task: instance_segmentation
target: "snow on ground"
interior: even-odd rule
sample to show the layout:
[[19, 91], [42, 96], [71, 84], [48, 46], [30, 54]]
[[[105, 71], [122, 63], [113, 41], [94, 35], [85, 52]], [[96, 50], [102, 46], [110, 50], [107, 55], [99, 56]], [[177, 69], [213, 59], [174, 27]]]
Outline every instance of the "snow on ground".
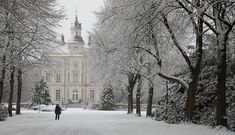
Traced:
[[95, 111], [79, 109], [68, 109], [62, 113], [60, 121], [54, 119], [54, 112], [43, 112], [39, 113], [36, 111], [23, 110], [21, 116], [15, 116], [3, 122], [0, 122], [0, 135], [235, 135], [235, 133], [229, 131], [225, 129], [212, 129], [208, 126], [189, 124], [168, 124], [164, 122], [160, 122], [145, 118], [144, 116], [140, 118], [133, 115], [127, 115], [125, 111]]

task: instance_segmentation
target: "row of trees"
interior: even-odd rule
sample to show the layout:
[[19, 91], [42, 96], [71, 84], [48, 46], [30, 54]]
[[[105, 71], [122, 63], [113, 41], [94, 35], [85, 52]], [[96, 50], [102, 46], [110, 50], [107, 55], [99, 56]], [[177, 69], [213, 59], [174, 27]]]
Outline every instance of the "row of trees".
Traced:
[[[205, 50], [211, 50], [211, 56], [216, 56], [216, 67], [217, 65], [216, 76], [217, 80], [215, 85], [216, 97], [216, 124], [219, 125], [227, 126], [226, 107], [226, 92], [227, 66], [228, 62], [234, 59], [234, 48], [235, 2], [231, 0], [167, 0], [106, 0], [105, 5], [101, 11], [97, 13], [98, 22], [92, 34], [93, 47], [92, 58], [102, 78], [111, 80], [118, 85], [122, 84], [126, 87], [128, 95], [128, 113], [133, 113], [133, 93], [135, 86], [137, 90], [136, 97], [137, 114], [140, 116], [140, 90], [148, 87], [147, 116], [151, 116], [152, 112], [153, 92], [160, 88], [159, 82], [163, 80], [180, 84], [182, 88], [186, 91], [186, 95], [184, 115], [184, 120], [189, 122], [193, 121], [196, 111], [195, 106], [199, 80], [203, 66], [203, 62], [206, 56]], [[188, 79], [182, 79], [178, 74], [189, 73], [190, 75]]]
[[[56, 34], [55, 30], [58, 26], [59, 21], [64, 17], [63, 12], [59, 6], [57, 5], [56, 0], [33, 0], [35, 1], [27, 0], [22, 1], [18, 0], [0, 0], [0, 15], [1, 19], [0, 26], [0, 87], [0, 103], [2, 103], [3, 99], [8, 99], [8, 108], [9, 116], [12, 116], [12, 106], [13, 96], [16, 91], [17, 93], [17, 99], [16, 114], [20, 114], [20, 107], [23, 81], [21, 76], [26, 72], [32, 67], [39, 65], [43, 62], [42, 57], [46, 52], [57, 45]], [[17, 86], [16, 88], [15, 81], [16, 76], [17, 78]], [[11, 88], [7, 88], [8, 85]], [[4, 96], [10, 96], [7, 98]], [[17, 88], [17, 91], [14, 89]]]

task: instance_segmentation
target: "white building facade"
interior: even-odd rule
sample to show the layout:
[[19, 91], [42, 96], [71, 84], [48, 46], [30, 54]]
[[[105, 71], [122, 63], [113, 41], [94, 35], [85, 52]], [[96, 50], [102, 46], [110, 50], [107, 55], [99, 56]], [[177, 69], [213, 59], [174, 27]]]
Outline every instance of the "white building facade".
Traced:
[[93, 78], [88, 72], [87, 67], [88, 69], [87, 53], [90, 49], [85, 47], [85, 44], [81, 36], [81, 23], [78, 22], [77, 15], [74, 23], [71, 27], [71, 33], [72, 39], [67, 43], [63, 43], [58, 50], [55, 50], [47, 55], [47, 59], [48, 58], [52, 66], [46, 66], [42, 73], [44, 78], [48, 85], [50, 92], [51, 99], [52, 103], [64, 105], [72, 103], [78, 103], [86, 105], [89, 104], [96, 104], [98, 103], [101, 90], [95, 83]]

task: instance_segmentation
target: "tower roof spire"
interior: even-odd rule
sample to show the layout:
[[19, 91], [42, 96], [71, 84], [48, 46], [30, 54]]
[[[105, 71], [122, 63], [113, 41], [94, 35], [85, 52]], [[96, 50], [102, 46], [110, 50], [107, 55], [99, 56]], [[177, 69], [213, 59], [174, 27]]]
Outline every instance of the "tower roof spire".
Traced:
[[71, 37], [72, 35], [71, 41], [76, 42], [81, 42], [79, 43], [84, 44], [84, 42], [81, 36], [81, 31], [82, 27], [81, 29], [81, 23], [79, 23], [77, 14], [77, 10], [75, 10], [76, 12], [74, 25], [71, 26]]
[[78, 19], [77, 14], [77, 10], [76, 10], [75, 23], [75, 25], [78, 25]]

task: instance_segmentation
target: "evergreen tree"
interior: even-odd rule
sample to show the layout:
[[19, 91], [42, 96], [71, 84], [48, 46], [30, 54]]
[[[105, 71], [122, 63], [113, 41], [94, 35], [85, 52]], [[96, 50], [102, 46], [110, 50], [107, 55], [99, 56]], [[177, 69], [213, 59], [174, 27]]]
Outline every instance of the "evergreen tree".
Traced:
[[115, 98], [113, 93], [113, 89], [112, 86], [110, 86], [108, 87], [103, 89], [101, 96], [100, 95], [99, 108], [101, 110], [114, 110], [116, 109], [115, 102]]
[[44, 104], [49, 105], [47, 104], [51, 103], [51, 101], [49, 92], [48, 87], [46, 83], [42, 78], [40, 81], [35, 83], [35, 85], [33, 89], [33, 93], [32, 100], [33, 104], [38, 104], [36, 105]]

